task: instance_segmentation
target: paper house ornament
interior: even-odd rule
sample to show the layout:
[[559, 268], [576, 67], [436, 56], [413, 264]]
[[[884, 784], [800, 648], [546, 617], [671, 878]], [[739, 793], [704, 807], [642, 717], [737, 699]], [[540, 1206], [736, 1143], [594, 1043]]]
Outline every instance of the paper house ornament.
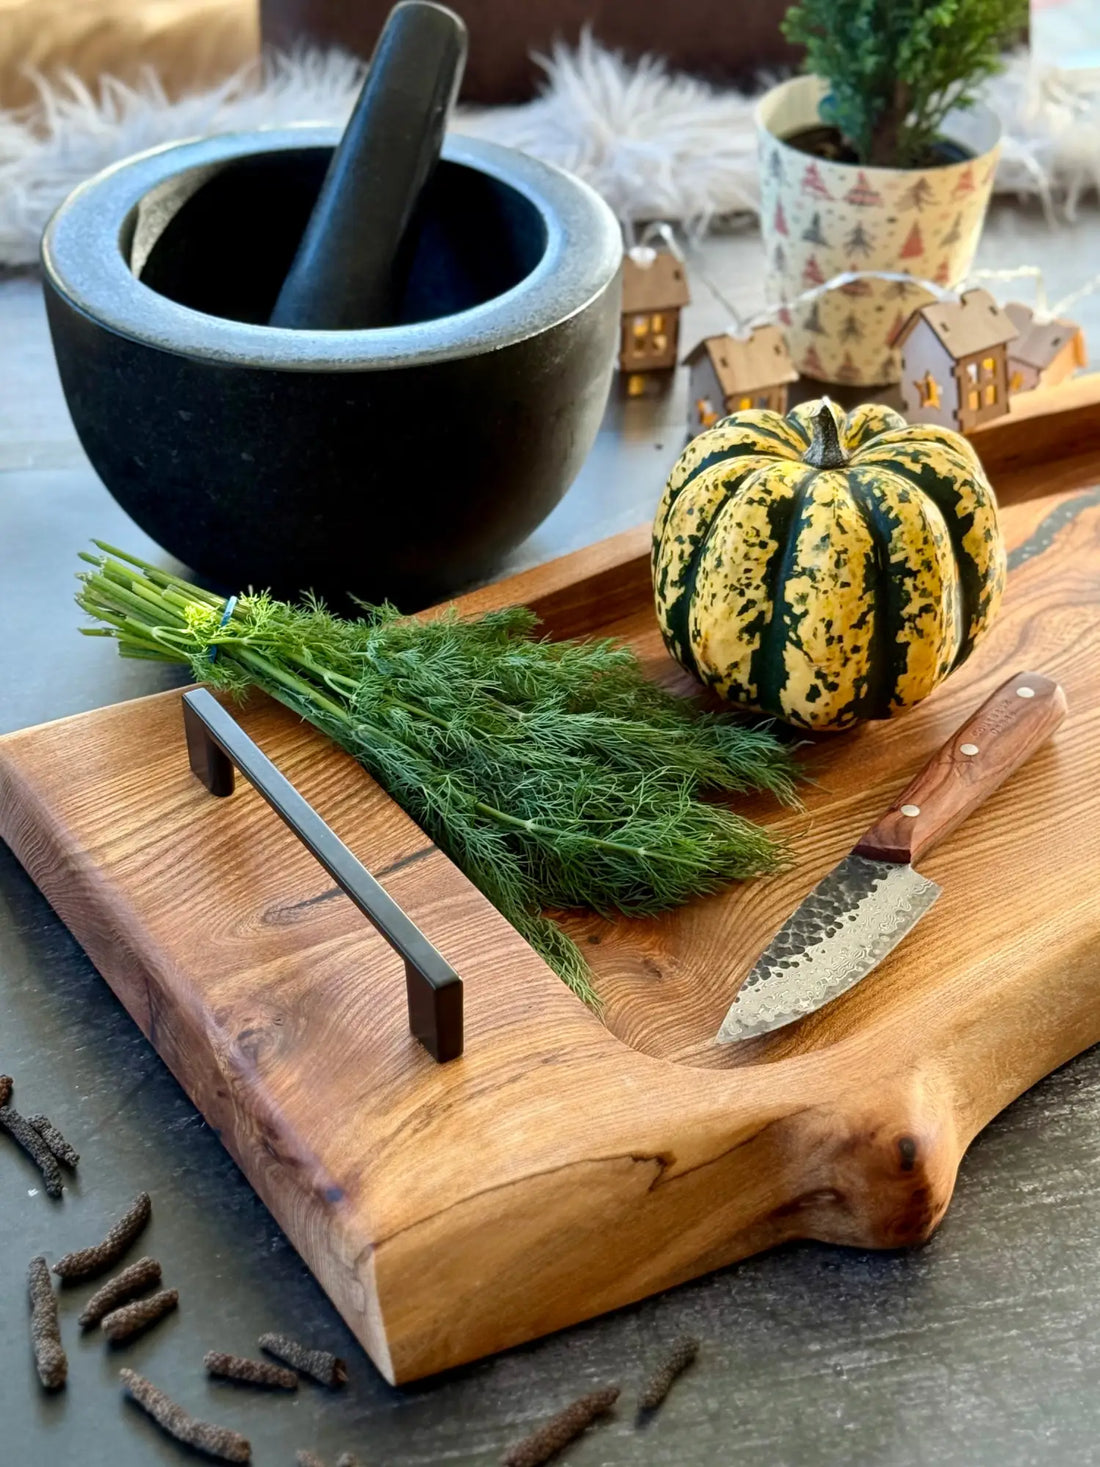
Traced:
[[[681, 308], [691, 301], [683, 262], [669, 251], [658, 251], [647, 246], [638, 246], [624, 256], [620, 354], [620, 369], [628, 378], [628, 391], [634, 391], [633, 377], [648, 372], [675, 368], [678, 358]], [[636, 395], [646, 388], [643, 379], [637, 387]]]
[[1008, 411], [1008, 345], [1018, 334], [1010, 316], [982, 288], [965, 291], [959, 301], [931, 302], [914, 311], [892, 337], [890, 344], [900, 350], [902, 363], [901, 388], [905, 414], [911, 421], [935, 423], [965, 432]]
[[1035, 388], [1055, 386], [1087, 364], [1087, 350], [1083, 333], [1080, 327], [1065, 318], [1036, 320], [1033, 310], [1025, 304], [1010, 302], [1003, 308], [1018, 332], [1008, 349], [1008, 387], [1010, 393], [1026, 392]]
[[765, 408], [782, 413], [787, 409], [788, 384], [798, 378], [779, 327], [770, 324], [759, 327], [746, 337], [735, 337], [727, 334], [709, 337], [699, 342], [684, 359], [689, 371], [689, 426], [692, 432], [698, 432], [728, 414], [753, 408]]

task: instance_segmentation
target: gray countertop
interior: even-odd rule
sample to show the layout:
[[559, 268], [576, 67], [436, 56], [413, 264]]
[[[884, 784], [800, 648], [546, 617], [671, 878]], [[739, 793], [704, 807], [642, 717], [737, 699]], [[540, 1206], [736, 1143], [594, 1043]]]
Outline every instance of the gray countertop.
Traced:
[[[955, 1200], [939, 1233], [922, 1251], [888, 1256], [802, 1244], [751, 1260], [605, 1318], [401, 1391], [382, 1381], [234, 1164], [6, 848], [0, 844], [0, 1071], [14, 1074], [20, 1108], [48, 1112], [84, 1154], [78, 1180], [58, 1206], [42, 1196], [36, 1172], [13, 1147], [0, 1145], [0, 1461], [28, 1467], [133, 1467], [188, 1459], [118, 1394], [119, 1364], [145, 1372], [195, 1412], [236, 1427], [252, 1438], [257, 1467], [292, 1464], [297, 1448], [314, 1447], [329, 1461], [350, 1448], [367, 1464], [490, 1463], [543, 1415], [600, 1382], [623, 1384], [621, 1409], [565, 1455], [577, 1467], [628, 1464], [955, 1464], [966, 1466], [1100, 1462], [1100, 1060], [1089, 1052], [1023, 1096], [976, 1140], [961, 1169]], [[148, 664], [120, 662], [109, 645], [78, 639], [72, 595], [75, 552], [94, 534], [151, 550], [88, 468], [63, 411], [35, 280], [0, 279], [0, 723], [6, 730], [156, 690], [174, 676]], [[76, 1334], [74, 1305], [63, 1303], [71, 1384], [56, 1398], [39, 1392], [28, 1347], [23, 1277], [32, 1253], [56, 1254], [95, 1239], [134, 1192], [149, 1189], [156, 1209], [143, 1248], [159, 1257], [182, 1300], [179, 1312], [121, 1354]], [[646, 518], [683, 434], [682, 382], [670, 398], [616, 405], [577, 487], [513, 561], [530, 565]], [[258, 1333], [281, 1328], [346, 1355], [352, 1383], [340, 1394], [305, 1385], [295, 1397], [268, 1397], [204, 1381], [200, 1358], [210, 1347], [253, 1354]], [[1095, 215], [1052, 236], [1039, 216], [1000, 207], [986, 235], [982, 263], [1000, 266], [1042, 257], [1053, 297], [1091, 272], [1100, 226]], [[684, 1330], [702, 1340], [700, 1359], [647, 1430], [635, 1430], [632, 1399], [648, 1365]], [[741, 308], [754, 304], [758, 245], [750, 235], [708, 243], [701, 257], [708, 276]], [[726, 312], [707, 287], [698, 287], [685, 335], [721, 327]], [[1100, 314], [1091, 300], [1078, 313], [1090, 325]]]

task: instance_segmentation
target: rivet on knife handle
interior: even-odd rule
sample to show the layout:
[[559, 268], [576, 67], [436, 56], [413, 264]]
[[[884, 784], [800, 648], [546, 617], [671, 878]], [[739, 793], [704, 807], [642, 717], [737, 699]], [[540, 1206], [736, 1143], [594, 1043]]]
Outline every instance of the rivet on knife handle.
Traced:
[[1021, 672], [1006, 681], [948, 741], [855, 847], [856, 854], [874, 859], [912, 864], [959, 824], [988, 797], [1054, 732], [1066, 714], [1066, 699], [1059, 684], [1039, 673]]

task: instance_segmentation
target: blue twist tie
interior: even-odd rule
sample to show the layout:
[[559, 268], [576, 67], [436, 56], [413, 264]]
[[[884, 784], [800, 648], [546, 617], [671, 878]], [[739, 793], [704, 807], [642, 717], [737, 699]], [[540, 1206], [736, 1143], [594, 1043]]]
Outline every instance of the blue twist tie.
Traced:
[[[227, 625], [233, 613], [239, 599], [237, 595], [232, 595], [226, 602], [224, 610], [219, 623], [219, 630]], [[212, 645], [208, 650], [208, 661], [213, 664], [216, 660], [218, 649], [217, 645]]]

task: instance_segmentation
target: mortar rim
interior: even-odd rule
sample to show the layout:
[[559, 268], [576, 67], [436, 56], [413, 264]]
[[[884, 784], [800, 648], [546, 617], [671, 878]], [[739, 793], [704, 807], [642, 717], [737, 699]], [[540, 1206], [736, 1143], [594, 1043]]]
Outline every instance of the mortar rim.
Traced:
[[118, 162], [78, 186], [56, 210], [44, 232], [41, 254], [45, 279], [58, 296], [94, 323], [128, 339], [165, 352], [215, 364], [275, 371], [365, 371], [425, 366], [482, 355], [537, 336], [579, 314], [613, 284], [622, 262], [622, 232], [609, 206], [588, 184], [560, 169], [502, 145], [462, 136], [447, 137], [441, 155], [448, 161], [488, 174], [524, 197], [540, 213], [548, 238], [541, 258], [530, 273], [504, 293], [468, 309], [428, 321], [361, 331], [318, 331], [268, 327], [205, 314], [158, 293], [135, 277], [119, 243], [126, 223], [144, 197], [184, 170], [230, 162], [254, 154], [336, 146], [340, 128], [305, 123], [216, 135], [161, 145]]

